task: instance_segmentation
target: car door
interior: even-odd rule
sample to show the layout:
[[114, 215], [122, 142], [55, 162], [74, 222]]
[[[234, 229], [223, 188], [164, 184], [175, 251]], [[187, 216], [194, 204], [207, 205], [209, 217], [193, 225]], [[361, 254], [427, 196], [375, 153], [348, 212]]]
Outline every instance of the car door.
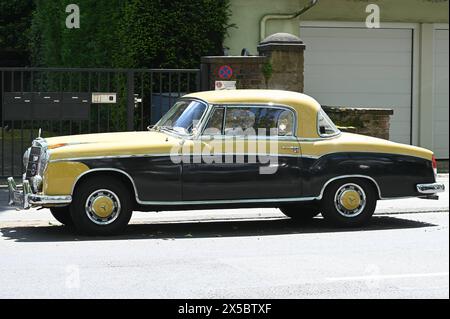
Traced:
[[183, 200], [211, 201], [221, 200], [275, 199], [282, 198], [297, 197], [301, 196], [300, 161], [300, 154], [299, 143], [295, 135], [296, 129], [296, 113], [288, 107], [261, 105], [229, 105], [227, 106], [215, 106], [200, 138], [197, 142], [197, 151], [192, 150], [192, 154], [198, 154], [201, 149], [201, 158], [187, 162], [183, 162]]

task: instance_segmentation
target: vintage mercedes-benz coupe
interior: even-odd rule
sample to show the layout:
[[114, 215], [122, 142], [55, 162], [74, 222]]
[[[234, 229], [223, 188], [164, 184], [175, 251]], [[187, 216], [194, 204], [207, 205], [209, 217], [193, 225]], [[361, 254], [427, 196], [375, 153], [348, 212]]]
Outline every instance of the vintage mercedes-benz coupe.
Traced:
[[122, 232], [130, 220], [133, 210], [150, 211], [253, 207], [275, 207], [294, 220], [307, 220], [321, 213], [328, 222], [342, 226], [360, 226], [367, 222], [374, 212], [377, 200], [410, 197], [437, 198], [436, 193], [444, 191], [444, 185], [436, 182], [436, 162], [432, 151], [418, 147], [391, 142], [386, 140], [339, 131], [316, 100], [304, 94], [273, 90], [232, 90], [202, 92], [186, 95], [177, 101], [158, 123], [144, 132], [130, 132], [78, 135], [47, 138], [38, 137], [24, 155], [25, 171], [21, 185], [16, 186], [13, 178], [9, 178], [10, 203], [22, 208], [37, 207], [49, 208], [55, 218], [65, 225], [72, 225], [82, 233], [104, 235]]

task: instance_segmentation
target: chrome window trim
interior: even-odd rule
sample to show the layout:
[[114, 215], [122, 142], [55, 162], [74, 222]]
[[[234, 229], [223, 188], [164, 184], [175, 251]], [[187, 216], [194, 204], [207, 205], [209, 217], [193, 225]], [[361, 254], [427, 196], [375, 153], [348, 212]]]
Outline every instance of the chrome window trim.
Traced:
[[[322, 106], [318, 112], [317, 111], [316, 122], [316, 128], [318, 136], [319, 136], [322, 138], [333, 138], [340, 135], [341, 133], [341, 132], [336, 126], [323, 109]], [[320, 132], [319, 121], [319, 117], [321, 113], [322, 112], [329, 118], [331, 122], [335, 127], [337, 131], [336, 133], [332, 134], [321, 134]]]
[[[174, 103], [169, 109], [174, 106], [177, 102], [184, 101], [195, 101], [203, 104], [207, 107], [206, 108], [201, 117], [199, 120], [199, 124], [197, 127], [197, 133], [186, 134], [182, 134], [175, 131], [170, 130], [166, 130], [160, 129], [160, 130], [153, 128], [152, 129], [156, 131], [161, 131], [171, 136], [183, 139], [193, 139], [198, 136], [198, 132], [201, 132], [203, 128], [204, 119], [206, 115], [210, 113], [211, 105], [207, 102], [201, 99], [195, 98], [186, 97], [182, 97], [178, 99], [174, 102]], [[157, 125], [161, 120], [161, 119], [155, 123], [153, 127], [158, 127], [158, 125]]]
[[[297, 133], [298, 129], [298, 115], [296, 110], [290, 106], [282, 104], [256, 102], [254, 103], [248, 102], [243, 103], [215, 103], [211, 104], [211, 108], [210, 115], [207, 119], [203, 126], [200, 136], [204, 136], [204, 129], [209, 121], [214, 109], [223, 107], [224, 109], [223, 129], [224, 131], [226, 122], [225, 121], [227, 113], [227, 108], [234, 108], [243, 107], [247, 108], [252, 107], [266, 108], [281, 109], [287, 110], [291, 112], [293, 116], [294, 122], [293, 131], [294, 135], [288, 136], [275, 136], [272, 138], [289, 138], [293, 140], [298, 141]], [[253, 137], [259, 137], [257, 136], [250, 136], [241, 135], [237, 136], [230, 136], [228, 137], [236, 138], [240, 137], [244, 138]], [[221, 135], [214, 136], [214, 138], [222, 136], [227, 137], [227, 135], [223, 135], [223, 131]]]

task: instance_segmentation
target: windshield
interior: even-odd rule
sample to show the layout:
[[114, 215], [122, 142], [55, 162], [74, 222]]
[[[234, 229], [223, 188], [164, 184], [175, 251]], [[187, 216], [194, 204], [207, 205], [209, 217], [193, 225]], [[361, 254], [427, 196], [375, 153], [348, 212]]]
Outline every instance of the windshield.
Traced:
[[199, 121], [205, 112], [207, 107], [205, 104], [197, 101], [191, 101], [186, 100], [182, 101], [178, 101], [156, 124], [156, 128], [165, 129], [175, 131], [182, 134], [192, 134], [196, 128], [199, 123]]

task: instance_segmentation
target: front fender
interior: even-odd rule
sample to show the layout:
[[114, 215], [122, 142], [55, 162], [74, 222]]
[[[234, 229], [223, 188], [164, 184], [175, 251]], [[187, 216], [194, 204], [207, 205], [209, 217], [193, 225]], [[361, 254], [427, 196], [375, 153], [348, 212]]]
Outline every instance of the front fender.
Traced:
[[43, 194], [48, 195], [71, 195], [73, 187], [76, 181], [81, 174], [89, 170], [89, 167], [85, 164], [79, 162], [71, 161], [62, 161], [58, 162], [50, 162], [47, 167], [44, 173], [43, 182]]

